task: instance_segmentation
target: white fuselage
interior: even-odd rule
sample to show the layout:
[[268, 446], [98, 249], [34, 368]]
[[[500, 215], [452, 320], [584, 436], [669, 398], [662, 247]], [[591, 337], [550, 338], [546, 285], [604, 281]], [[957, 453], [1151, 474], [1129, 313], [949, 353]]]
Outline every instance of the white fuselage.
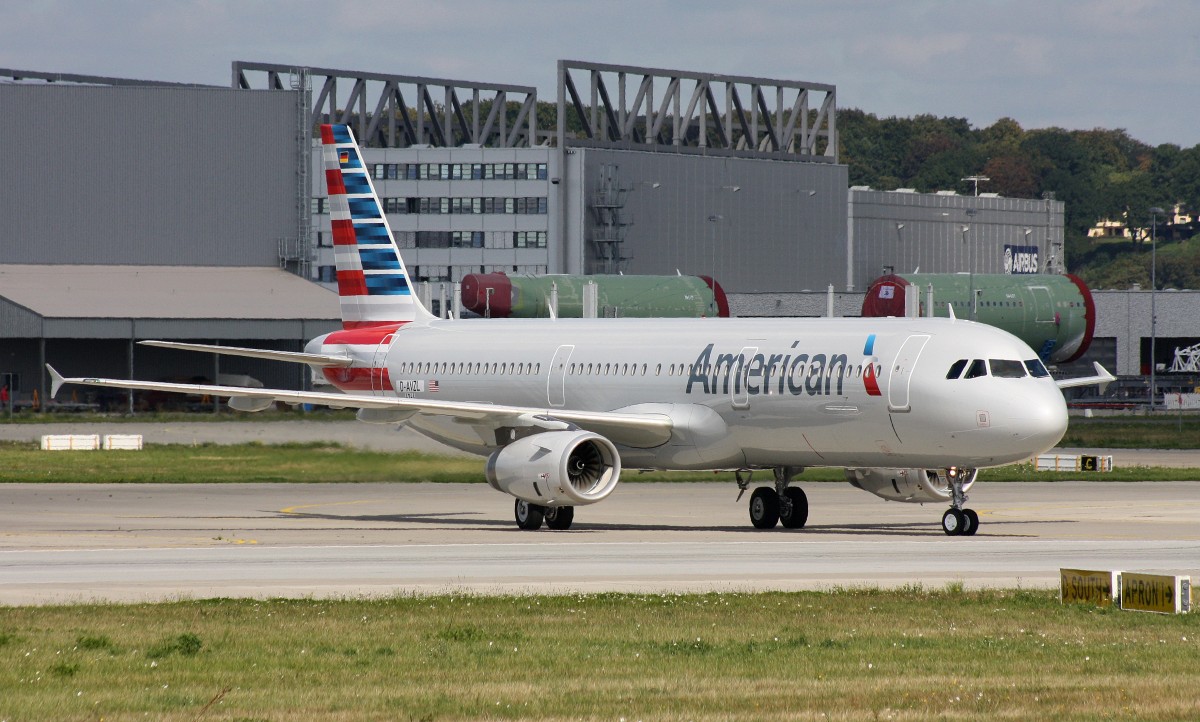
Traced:
[[[650, 449], [617, 441], [626, 467], [692, 469], [790, 466], [908, 467], [991, 466], [1023, 460], [1055, 445], [1066, 430], [1067, 414], [1062, 394], [1050, 377], [946, 379], [947, 371], [957, 359], [1032, 360], [1037, 354], [1011, 334], [978, 324], [953, 319], [833, 318], [825, 319], [672, 319], [432, 321], [405, 325], [377, 348], [322, 346], [324, 352], [351, 352], [366, 366], [386, 365], [389, 378], [371, 393], [436, 400], [480, 402], [560, 410], [627, 411], [670, 415], [675, 429], [671, 441]], [[420, 414], [407, 422], [422, 433], [459, 448], [487, 455], [497, 447], [494, 431], [459, 419]]]

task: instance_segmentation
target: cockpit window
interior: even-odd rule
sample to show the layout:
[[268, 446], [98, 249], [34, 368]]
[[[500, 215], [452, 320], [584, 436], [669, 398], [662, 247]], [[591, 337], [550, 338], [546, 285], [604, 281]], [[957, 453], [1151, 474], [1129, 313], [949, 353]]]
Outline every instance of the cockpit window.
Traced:
[[985, 363], [982, 359], [976, 359], [971, 361], [969, 368], [963, 378], [968, 379], [988, 376], [987, 375], [987, 367]]
[[1046, 377], [1050, 375], [1048, 371], [1039, 359], [1035, 358], [1035, 359], [1026, 360], [1024, 363], [1030, 375], [1036, 378]]
[[1024, 378], [1026, 375], [1026, 369], [1022, 362], [1014, 360], [1000, 359], [990, 359], [989, 362], [993, 376], [1001, 378]]
[[967, 363], [967, 359], [960, 359], [953, 364], [945, 377], [950, 380], [958, 379]]

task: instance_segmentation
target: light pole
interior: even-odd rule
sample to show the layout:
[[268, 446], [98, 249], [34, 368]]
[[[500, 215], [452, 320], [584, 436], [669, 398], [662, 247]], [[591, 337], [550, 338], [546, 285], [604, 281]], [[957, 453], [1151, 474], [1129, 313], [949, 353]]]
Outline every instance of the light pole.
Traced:
[[[970, 225], [963, 225], [962, 229], [963, 237], [963, 243], [968, 245], [968, 261], [969, 267], [968, 272], [969, 278], [970, 320], [976, 321], [977, 301], [974, 283], [974, 245], [967, 242], [967, 233], [970, 229]], [[965, 212], [969, 219], [973, 220], [977, 212], [976, 208], [967, 208]]]
[[979, 182], [987, 182], [991, 180], [990, 177], [979, 175], [973, 175], [959, 179], [965, 182], [972, 182], [974, 185], [974, 196], [978, 197], [979, 193]]
[[1154, 413], [1156, 402], [1156, 260], [1156, 229], [1157, 215], [1165, 212], [1159, 207], [1151, 207], [1149, 210], [1152, 222], [1152, 250], [1151, 273], [1151, 326], [1150, 349], [1150, 413]]
[[718, 252], [717, 243], [717, 224], [724, 220], [724, 216], [720, 214], [712, 214], [707, 217], [707, 220], [710, 224], [711, 231], [710, 238], [710, 245], [712, 249], [712, 266], [710, 273], [712, 278], [717, 278], [716, 268]]

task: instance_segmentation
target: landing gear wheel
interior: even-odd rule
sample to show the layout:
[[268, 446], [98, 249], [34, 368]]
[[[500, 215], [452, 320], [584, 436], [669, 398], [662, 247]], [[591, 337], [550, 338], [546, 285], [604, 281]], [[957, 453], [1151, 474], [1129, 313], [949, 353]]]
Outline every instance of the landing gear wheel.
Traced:
[[759, 529], [770, 529], [776, 526], [779, 520], [780, 506], [780, 500], [776, 491], [769, 487], [759, 487], [753, 493], [749, 505], [749, 511], [752, 524]]
[[785, 528], [797, 529], [805, 526], [808, 516], [808, 501], [805, 493], [800, 487], [787, 487], [783, 492], [786, 499], [789, 503], [780, 503], [780, 521]]
[[942, 528], [947, 535], [953, 536], [963, 534], [967, 523], [964, 513], [958, 509], [952, 508], [946, 511], [942, 519]]
[[979, 528], [979, 518], [977, 513], [972, 509], [963, 509], [962, 512], [965, 520], [965, 524], [962, 533], [965, 536], [974, 536]]
[[556, 530], [564, 530], [569, 529], [573, 521], [574, 511], [574, 507], [570, 506], [564, 506], [562, 507], [549, 507], [545, 509], [544, 516], [546, 526], [551, 529]]
[[543, 522], [545, 512], [545, 508], [539, 505], [531, 503], [521, 499], [515, 500], [514, 513], [518, 527], [523, 530], [536, 530], [540, 528]]

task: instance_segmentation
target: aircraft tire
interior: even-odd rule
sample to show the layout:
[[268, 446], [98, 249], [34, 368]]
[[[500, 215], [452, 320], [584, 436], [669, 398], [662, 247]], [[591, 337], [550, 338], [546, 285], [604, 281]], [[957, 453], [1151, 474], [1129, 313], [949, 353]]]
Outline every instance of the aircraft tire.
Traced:
[[968, 536], [974, 536], [979, 528], [979, 518], [977, 513], [972, 509], [963, 509], [962, 512], [966, 522], [961, 535]]
[[749, 505], [749, 511], [752, 524], [759, 529], [770, 529], [775, 527], [779, 520], [780, 501], [778, 495], [774, 489], [769, 487], [759, 487], [753, 493]]
[[521, 499], [516, 499], [514, 509], [514, 514], [518, 527], [523, 530], [536, 530], [540, 528], [543, 522], [545, 513], [544, 507], [526, 501]]
[[952, 536], [961, 535], [967, 522], [962, 511], [952, 508], [946, 511], [942, 519], [942, 526], [943, 530], [947, 535]]
[[807, 522], [809, 510], [807, 497], [803, 489], [796, 487], [788, 487], [784, 490], [784, 494], [790, 502], [790, 507], [785, 514], [784, 507], [789, 505], [781, 505], [780, 521], [784, 527], [794, 529], [803, 528]]
[[552, 530], [565, 530], [570, 528], [573, 522], [574, 510], [574, 506], [564, 506], [560, 507], [547, 507], [544, 513], [545, 525]]

